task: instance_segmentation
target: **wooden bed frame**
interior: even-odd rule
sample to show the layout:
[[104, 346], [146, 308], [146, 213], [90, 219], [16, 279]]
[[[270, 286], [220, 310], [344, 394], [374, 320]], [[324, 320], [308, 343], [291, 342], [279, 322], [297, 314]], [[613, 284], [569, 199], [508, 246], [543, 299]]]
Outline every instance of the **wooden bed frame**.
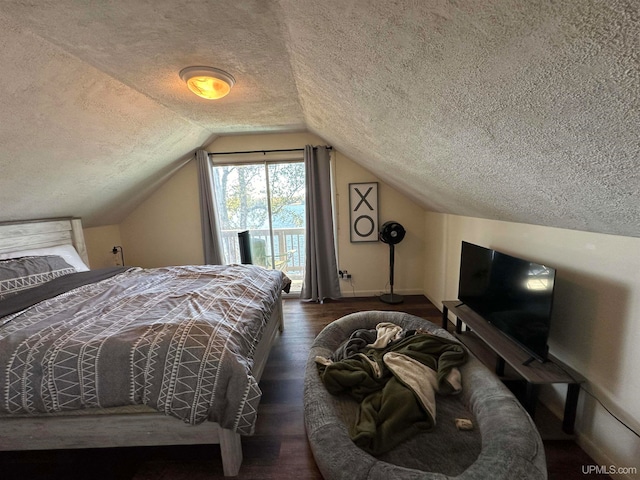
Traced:
[[[157, 412], [146, 406], [129, 406], [100, 410], [96, 409], [34, 416], [0, 415], [0, 451], [64, 449], [197, 444], [220, 444], [224, 476], [237, 476], [242, 462], [242, 451], [240, 435], [213, 422], [207, 422], [194, 426]], [[66, 244], [72, 244], [88, 266], [88, 258], [80, 219], [64, 218], [19, 222], [0, 223], [0, 253]], [[283, 331], [282, 301], [281, 296], [255, 352], [253, 374], [258, 382], [261, 378], [269, 353], [278, 333]]]

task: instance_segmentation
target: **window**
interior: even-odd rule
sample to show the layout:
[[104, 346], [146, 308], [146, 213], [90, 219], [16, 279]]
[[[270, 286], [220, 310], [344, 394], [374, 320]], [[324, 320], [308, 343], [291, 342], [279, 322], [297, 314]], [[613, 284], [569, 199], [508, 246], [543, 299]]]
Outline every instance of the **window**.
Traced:
[[305, 174], [304, 163], [300, 161], [290, 162], [271, 161], [262, 163], [217, 165], [213, 167], [217, 208], [222, 232], [223, 253], [226, 263], [240, 263], [239, 243], [237, 233], [246, 230], [250, 231], [252, 242], [252, 253], [253, 263], [267, 267], [283, 270], [292, 281], [292, 292], [300, 290], [304, 276], [305, 256]]

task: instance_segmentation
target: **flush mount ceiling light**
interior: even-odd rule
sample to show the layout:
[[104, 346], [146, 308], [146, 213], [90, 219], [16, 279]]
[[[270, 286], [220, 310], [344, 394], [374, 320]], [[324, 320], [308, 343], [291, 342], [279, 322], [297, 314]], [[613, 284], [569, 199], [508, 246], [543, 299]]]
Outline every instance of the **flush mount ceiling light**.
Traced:
[[186, 83], [188, 87], [192, 92], [201, 97], [207, 99], [218, 99], [227, 95], [235, 83], [234, 77], [228, 73], [218, 69], [210, 67], [198, 66], [193, 66], [182, 69], [179, 74]]

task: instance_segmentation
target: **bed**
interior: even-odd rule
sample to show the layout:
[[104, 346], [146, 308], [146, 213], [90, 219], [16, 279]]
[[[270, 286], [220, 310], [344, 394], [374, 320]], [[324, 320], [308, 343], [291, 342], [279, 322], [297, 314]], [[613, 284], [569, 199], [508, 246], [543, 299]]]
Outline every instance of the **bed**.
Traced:
[[250, 265], [165, 267], [158, 269], [122, 268], [88, 270], [88, 260], [80, 219], [65, 218], [0, 224], [0, 268], [10, 279], [0, 279], [0, 451], [192, 444], [220, 444], [224, 476], [237, 476], [242, 461], [241, 436], [253, 434], [261, 392], [258, 386], [271, 346], [283, 327], [281, 294], [290, 282], [284, 273]]
[[[401, 312], [381, 311], [362, 311], [349, 314], [327, 325], [315, 339], [309, 353], [305, 371], [304, 405], [305, 427], [311, 449], [317, 465], [324, 478], [356, 480], [512, 480], [547, 480], [547, 470], [544, 446], [538, 430], [530, 416], [495, 374], [471, 354], [459, 368], [462, 390], [456, 394], [443, 395], [439, 392], [432, 411], [437, 413], [432, 426], [422, 421], [422, 430], [415, 428], [414, 433], [390, 450], [374, 455], [362, 448], [372, 444], [361, 441], [368, 436], [360, 432], [359, 447], [353, 439], [354, 427], [359, 417], [360, 402], [346, 394], [333, 395], [327, 389], [318, 369], [317, 357], [330, 358], [357, 330], [376, 330], [380, 324], [398, 326], [405, 331], [423, 330], [454, 344], [458, 342], [451, 334], [422, 318]], [[460, 418], [471, 422], [471, 429], [457, 429]], [[448, 361], [459, 357], [459, 349], [448, 350]], [[420, 352], [420, 347], [415, 343], [410, 347], [414, 354]], [[382, 428], [390, 432], [390, 423], [386, 421]], [[444, 366], [440, 356], [437, 367]], [[396, 432], [401, 438], [407, 431]]]

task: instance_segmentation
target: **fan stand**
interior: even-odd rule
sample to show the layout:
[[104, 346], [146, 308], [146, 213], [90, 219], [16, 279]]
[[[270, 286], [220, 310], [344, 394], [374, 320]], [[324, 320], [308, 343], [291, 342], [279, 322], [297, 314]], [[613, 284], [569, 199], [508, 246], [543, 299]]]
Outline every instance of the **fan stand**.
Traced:
[[389, 244], [390, 250], [390, 294], [384, 294], [379, 297], [382, 302], [389, 304], [397, 304], [402, 303], [404, 299], [401, 295], [394, 294], [393, 290], [394, 280], [394, 244]]

